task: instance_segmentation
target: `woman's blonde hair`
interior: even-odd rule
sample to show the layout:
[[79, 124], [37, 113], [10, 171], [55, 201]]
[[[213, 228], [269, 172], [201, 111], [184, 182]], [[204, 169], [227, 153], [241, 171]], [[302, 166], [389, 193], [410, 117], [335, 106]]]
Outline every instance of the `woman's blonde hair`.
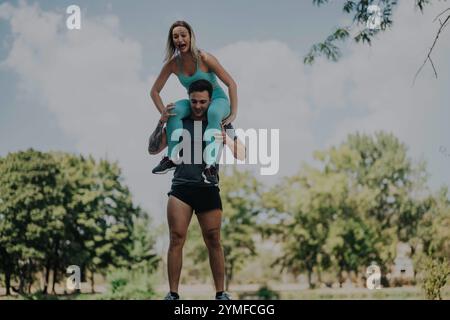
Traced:
[[175, 21], [170, 28], [167, 40], [166, 48], [166, 52], [164, 60], [164, 62], [167, 61], [173, 57], [177, 50], [173, 42], [172, 35], [173, 29], [180, 26], [184, 27], [188, 30], [190, 37], [190, 50], [192, 55], [195, 60], [198, 60], [199, 56], [199, 50], [196, 46], [196, 40], [194, 32], [192, 28], [187, 22], [183, 21]]

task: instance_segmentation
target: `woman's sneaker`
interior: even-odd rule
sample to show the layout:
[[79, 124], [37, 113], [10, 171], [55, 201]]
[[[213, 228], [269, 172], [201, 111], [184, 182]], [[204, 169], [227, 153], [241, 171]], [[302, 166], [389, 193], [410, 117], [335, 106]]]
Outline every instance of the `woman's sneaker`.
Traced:
[[232, 300], [230, 295], [229, 294], [225, 292], [220, 292], [222, 293], [216, 294], [215, 300]]
[[202, 175], [205, 183], [216, 185], [218, 184], [217, 171], [215, 165], [207, 165], [203, 171]]
[[167, 173], [167, 172], [175, 169], [176, 168], [176, 164], [167, 156], [165, 156], [160, 162], [152, 171], [153, 174], [163, 174]]
[[177, 294], [170, 292], [165, 296], [164, 300], [178, 300], [180, 299], [178, 294]]

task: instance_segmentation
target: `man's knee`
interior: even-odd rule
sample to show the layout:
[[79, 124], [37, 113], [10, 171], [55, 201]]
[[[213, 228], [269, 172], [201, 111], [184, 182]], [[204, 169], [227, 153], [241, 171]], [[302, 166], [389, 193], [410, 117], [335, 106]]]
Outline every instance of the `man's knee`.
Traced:
[[216, 228], [218, 229], [211, 229], [204, 232], [204, 240], [208, 248], [218, 248], [221, 246], [220, 241], [220, 229]]
[[186, 238], [186, 233], [176, 232], [177, 231], [174, 231], [170, 232], [170, 247], [174, 248], [178, 248], [183, 246]]

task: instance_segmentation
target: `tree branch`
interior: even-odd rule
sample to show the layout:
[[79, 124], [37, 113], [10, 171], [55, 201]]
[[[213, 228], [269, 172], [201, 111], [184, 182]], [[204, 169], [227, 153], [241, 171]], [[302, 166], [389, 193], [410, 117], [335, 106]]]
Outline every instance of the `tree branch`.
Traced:
[[[431, 54], [437, 42], [441, 32], [446, 27], [448, 22], [450, 19], [450, 13], [446, 18], [443, 23], [439, 20], [440, 24], [440, 28], [438, 30], [433, 43], [428, 53], [426, 58], [414, 76], [413, 85], [413, 87], [417, 78], [417, 77], [425, 65], [428, 60], [429, 60], [431, 65], [432, 65], [434, 73], [436, 78], [438, 77], [436, 69], [433, 62], [431, 58]], [[440, 16], [450, 9], [450, 8], [448, 8], [445, 10], [434, 19], [433, 22], [437, 20]]]

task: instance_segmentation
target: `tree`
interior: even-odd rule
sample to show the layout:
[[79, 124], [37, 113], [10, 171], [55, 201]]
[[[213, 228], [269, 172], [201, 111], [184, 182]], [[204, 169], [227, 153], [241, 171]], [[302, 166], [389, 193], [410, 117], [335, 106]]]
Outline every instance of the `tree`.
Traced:
[[53, 250], [54, 240], [63, 235], [64, 231], [63, 217], [66, 212], [61, 199], [61, 191], [58, 185], [58, 175], [60, 171], [58, 165], [50, 155], [32, 150], [10, 154], [3, 160], [0, 169], [0, 212], [2, 212], [2, 219], [0, 219], [0, 251], [3, 258], [0, 263], [5, 274], [7, 294], [10, 294], [11, 281], [12, 277], [18, 277], [19, 286], [16, 290], [20, 293], [30, 292], [34, 274], [38, 270], [50, 260], [54, 259]]
[[258, 216], [261, 211], [260, 198], [260, 183], [253, 177], [249, 171], [239, 171], [233, 167], [230, 174], [223, 174], [220, 184], [223, 205], [222, 236], [222, 242], [224, 251], [225, 259], [226, 291], [233, 280], [234, 273], [241, 268], [243, 264], [248, 258], [256, 255], [254, 239], [253, 235], [257, 230]]
[[[343, 2], [343, 12], [352, 16], [353, 23], [349, 26], [340, 26], [322, 42], [313, 45], [308, 53], [304, 58], [304, 64], [312, 64], [320, 56], [324, 56], [329, 60], [334, 61], [338, 61], [342, 54], [340, 49], [337, 43], [346, 41], [352, 36], [354, 41], [358, 43], [362, 42], [371, 45], [372, 41], [376, 35], [385, 31], [393, 25], [392, 14], [393, 16], [393, 10], [398, 4], [398, 0], [382, 0], [378, 1], [368, 0], [363, 0], [353, 1], [347, 0]], [[423, 64], [421, 66], [414, 77], [414, 81], [428, 60], [434, 71], [437, 79], [437, 72], [431, 57], [431, 54], [443, 29], [447, 26], [450, 20], [450, 7], [436, 17], [433, 22], [438, 20], [440, 25], [432, 45]], [[415, 5], [422, 13], [426, 4], [431, 3], [431, 0], [415, 0]], [[313, 0], [313, 4], [320, 6], [329, 3], [329, 0]], [[374, 23], [376, 19], [380, 20]]]
[[[319, 169], [304, 165], [300, 173], [288, 179], [284, 183], [273, 190], [273, 195], [264, 199], [281, 219], [281, 225], [272, 229], [281, 236], [283, 247], [283, 256], [275, 262], [297, 274], [301, 272], [307, 272], [310, 288], [315, 285], [310, 281], [315, 270], [318, 274], [320, 280], [322, 270], [336, 270], [339, 282], [343, 282], [342, 272], [360, 274], [372, 262], [378, 262], [385, 274], [388, 266], [393, 262], [395, 245], [400, 234], [406, 233], [412, 235], [421, 218], [422, 214], [408, 215], [412, 209], [415, 190], [422, 186], [423, 166], [413, 166], [406, 152], [406, 146], [398, 141], [393, 135], [380, 132], [373, 136], [361, 134], [349, 135], [346, 141], [339, 146], [315, 153], [315, 158], [319, 163]], [[274, 201], [274, 195], [280, 195], [279, 201]], [[419, 211], [414, 207], [414, 212]]]
[[[254, 239], [253, 235], [257, 229], [257, 217], [260, 211], [259, 198], [259, 192], [260, 184], [248, 171], [242, 172], [234, 168], [229, 172], [225, 171], [220, 180], [220, 185], [223, 210], [221, 238], [225, 259], [225, 273], [226, 279], [225, 286], [227, 291], [234, 276], [235, 272], [241, 268], [243, 264], [248, 258], [256, 255]], [[192, 251], [189, 250], [188, 255], [192, 256], [197, 266], [200, 261], [204, 261], [208, 256], [204, 245], [200, 240], [199, 234], [197, 230], [196, 236], [197, 240]]]
[[143, 229], [150, 227], [145, 212], [133, 204], [129, 190], [122, 182], [121, 171], [117, 164], [104, 160], [96, 161], [91, 157], [87, 158], [63, 153], [44, 153], [31, 150], [10, 154], [5, 158], [0, 158], [0, 270], [5, 273], [5, 284], [9, 295], [12, 282], [18, 280], [19, 285], [16, 290], [21, 294], [30, 293], [32, 284], [41, 271], [44, 276], [44, 285], [43, 292], [47, 294], [51, 273], [53, 277], [52, 293], [55, 293], [55, 285], [69, 265], [79, 265], [84, 278], [86, 271], [90, 271], [92, 289], [94, 288], [93, 273], [105, 273], [110, 267], [141, 267], [146, 265], [153, 271], [158, 258], [150, 251], [154, 243], [150, 235], [146, 236]]
[[[70, 213], [66, 222], [67, 234], [72, 241], [68, 242], [70, 247], [65, 250], [67, 254], [65, 258], [59, 260], [67, 263], [80, 265], [84, 275], [89, 270], [92, 291], [94, 292], [94, 276], [96, 272], [106, 274], [108, 267], [121, 267], [127, 265], [131, 258], [130, 253], [132, 247], [133, 217], [140, 216], [140, 209], [132, 204], [131, 195], [127, 187], [123, 185], [120, 168], [115, 164], [102, 159], [98, 163], [91, 157], [87, 158], [63, 154], [54, 155], [59, 159], [63, 168], [66, 194], [65, 201]], [[57, 275], [58, 270], [65, 273], [64, 268], [55, 265], [54, 274]]]

